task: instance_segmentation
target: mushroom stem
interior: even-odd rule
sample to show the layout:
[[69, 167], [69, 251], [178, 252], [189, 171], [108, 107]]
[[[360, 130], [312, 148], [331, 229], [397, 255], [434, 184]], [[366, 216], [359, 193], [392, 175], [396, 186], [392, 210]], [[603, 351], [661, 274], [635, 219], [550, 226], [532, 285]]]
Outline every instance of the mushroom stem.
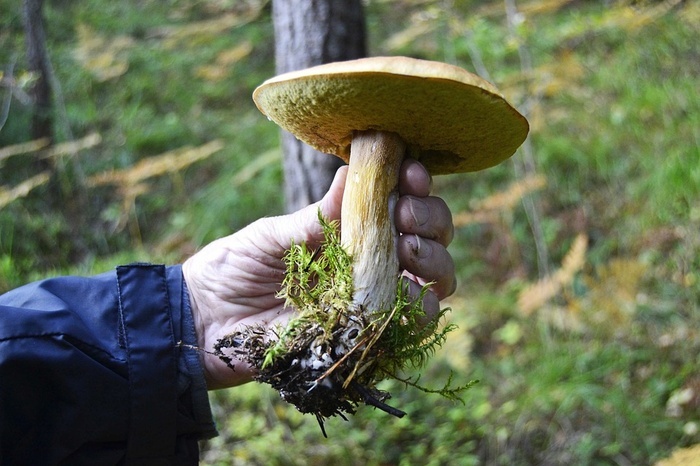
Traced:
[[352, 141], [348, 175], [342, 204], [341, 223], [341, 242], [353, 259], [353, 281], [354, 287], [353, 304], [362, 308], [368, 313], [391, 309], [396, 299], [396, 291], [399, 278], [399, 266], [395, 248], [398, 236], [394, 220], [394, 210], [398, 197], [398, 184], [399, 170], [406, 153], [406, 143], [395, 133], [368, 130], [354, 133]]

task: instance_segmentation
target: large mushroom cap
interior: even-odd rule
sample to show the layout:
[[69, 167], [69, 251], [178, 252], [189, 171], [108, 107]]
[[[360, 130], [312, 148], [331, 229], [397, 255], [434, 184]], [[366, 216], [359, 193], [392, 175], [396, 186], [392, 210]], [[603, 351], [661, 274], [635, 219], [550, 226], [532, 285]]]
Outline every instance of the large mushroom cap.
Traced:
[[348, 162], [352, 137], [354, 131], [377, 130], [398, 133], [409, 146], [411, 155], [419, 159], [432, 174], [439, 174], [474, 171], [490, 167], [511, 156], [524, 140], [529, 128], [526, 119], [511, 106], [492, 84], [458, 67], [443, 63], [402, 57], [376, 57], [322, 65], [277, 76], [266, 81], [254, 91], [253, 98], [261, 112], [301, 140], [320, 151], [336, 155]]

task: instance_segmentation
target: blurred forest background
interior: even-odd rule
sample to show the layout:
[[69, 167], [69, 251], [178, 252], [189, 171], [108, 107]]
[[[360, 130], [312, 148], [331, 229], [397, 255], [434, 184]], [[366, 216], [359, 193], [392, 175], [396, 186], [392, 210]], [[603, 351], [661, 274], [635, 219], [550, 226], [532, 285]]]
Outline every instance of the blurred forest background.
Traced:
[[[370, 55], [407, 55], [458, 64], [494, 82], [531, 122], [531, 137], [512, 159], [485, 172], [434, 179], [435, 193], [445, 198], [455, 214], [456, 236], [450, 249], [456, 261], [460, 287], [445, 304], [453, 309], [449, 319], [460, 325], [424, 371], [421, 383], [440, 382], [452, 370], [459, 382], [480, 379], [459, 404], [389, 383], [394, 405], [410, 413], [399, 420], [365, 406], [349, 422], [334, 418], [325, 424], [330, 438], [324, 439], [313, 416], [301, 416], [270, 390], [256, 384], [210, 394], [221, 436], [203, 444], [202, 465], [371, 465], [688, 464], [700, 434], [700, 1], [528, 0], [366, 0], [365, 5]], [[31, 91], [40, 77], [29, 71], [20, 0], [0, 0], [0, 292], [49, 274], [94, 274], [133, 260], [176, 263], [212, 239], [232, 232], [257, 218], [284, 212], [279, 131], [254, 108], [250, 92], [275, 70], [270, 3], [263, 0], [51, 0], [43, 4], [52, 95], [49, 117], [53, 140], [38, 137]]]

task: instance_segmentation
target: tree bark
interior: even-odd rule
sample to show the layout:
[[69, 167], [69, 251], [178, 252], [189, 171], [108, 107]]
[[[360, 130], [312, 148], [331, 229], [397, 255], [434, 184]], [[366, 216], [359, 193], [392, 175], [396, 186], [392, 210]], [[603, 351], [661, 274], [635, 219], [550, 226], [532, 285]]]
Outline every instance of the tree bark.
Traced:
[[50, 79], [50, 66], [46, 44], [43, 13], [42, 15], [43, 0], [23, 0], [23, 19], [26, 41], [28, 70], [36, 75], [36, 80], [29, 93], [33, 100], [32, 135], [34, 139], [47, 138], [53, 141], [52, 94]]
[[[366, 57], [366, 39], [364, 13], [361, 0], [272, 0], [275, 37], [277, 73], [283, 73], [334, 61], [341, 61]], [[343, 163], [339, 158], [318, 152], [298, 140], [292, 134], [282, 131], [282, 142], [284, 164], [286, 208], [291, 212], [319, 200], [328, 189], [336, 171]]]

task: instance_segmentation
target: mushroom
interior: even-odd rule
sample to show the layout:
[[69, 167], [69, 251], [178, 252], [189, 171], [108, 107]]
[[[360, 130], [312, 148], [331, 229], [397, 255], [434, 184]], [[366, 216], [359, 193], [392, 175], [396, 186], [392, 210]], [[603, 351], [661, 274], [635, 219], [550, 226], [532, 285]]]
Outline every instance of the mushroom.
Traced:
[[254, 101], [263, 114], [299, 139], [320, 151], [338, 156], [350, 165], [341, 211], [341, 242], [353, 259], [354, 304], [363, 308], [366, 313], [390, 309], [394, 303], [399, 275], [393, 210], [397, 199], [398, 171], [406, 155], [418, 159], [432, 175], [475, 171], [494, 166], [512, 155], [528, 134], [528, 122], [504, 98], [492, 84], [458, 67], [448, 64], [405, 57], [375, 57], [322, 65], [277, 76], [266, 81], [253, 92]]
[[[327, 239], [325, 252], [343, 260], [327, 260], [342, 279], [328, 281], [320, 294], [325, 301], [308, 305], [308, 296], [319, 288], [326, 270], [310, 288], [297, 287], [293, 273], [298, 272], [308, 286], [308, 269], [316, 253], [300, 266], [296, 260], [288, 260], [287, 284], [290, 280], [303, 308], [285, 329], [277, 329], [269, 334], [265, 328], [244, 329], [217, 342], [216, 353], [229, 364], [233, 357], [222, 352], [225, 347], [236, 357], [259, 369], [256, 380], [269, 383], [302, 412], [315, 413], [323, 430], [323, 418], [350, 411], [361, 401], [399, 417], [405, 413], [382, 402], [389, 396], [374, 387], [383, 378], [396, 375], [410, 361], [420, 360], [443, 340], [435, 322], [421, 328], [416, 317], [423, 309], [403, 296], [396, 247], [398, 235], [394, 223], [394, 208], [398, 198], [399, 169], [405, 157], [417, 158], [433, 175], [480, 170], [497, 164], [512, 155], [528, 134], [528, 123], [490, 83], [453, 65], [403, 57], [379, 57], [323, 65], [274, 77], [257, 88], [253, 96], [257, 106], [268, 118], [318, 150], [341, 157], [349, 166], [341, 213], [341, 236], [338, 240], [335, 230], [321, 219]], [[454, 393], [446, 388], [440, 394]], [[352, 286], [336, 286], [350, 282]]]

